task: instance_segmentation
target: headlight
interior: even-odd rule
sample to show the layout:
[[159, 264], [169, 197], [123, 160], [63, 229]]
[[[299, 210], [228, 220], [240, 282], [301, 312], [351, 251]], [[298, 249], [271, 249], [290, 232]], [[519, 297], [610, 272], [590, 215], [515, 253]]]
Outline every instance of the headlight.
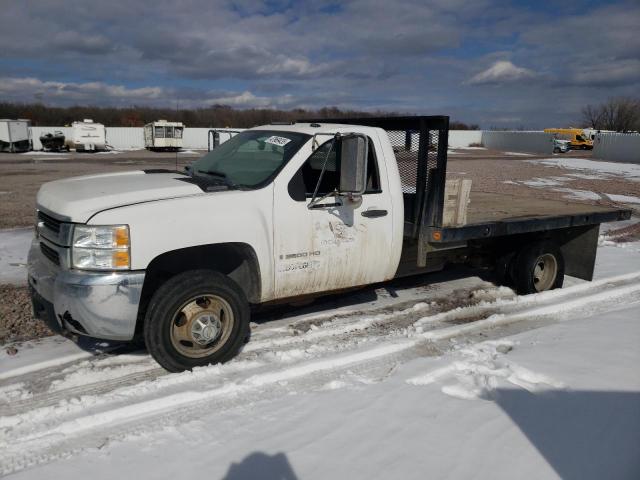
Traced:
[[72, 253], [72, 268], [95, 270], [124, 270], [130, 268], [130, 248], [129, 227], [125, 225], [103, 226], [76, 225], [73, 232]]

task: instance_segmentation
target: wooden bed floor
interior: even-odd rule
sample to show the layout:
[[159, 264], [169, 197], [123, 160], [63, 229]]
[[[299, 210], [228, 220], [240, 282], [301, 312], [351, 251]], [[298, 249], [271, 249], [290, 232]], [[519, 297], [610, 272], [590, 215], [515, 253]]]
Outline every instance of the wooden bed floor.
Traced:
[[603, 212], [615, 210], [610, 207], [597, 206], [566, 201], [540, 199], [533, 197], [471, 191], [467, 214], [467, 224], [474, 224], [500, 221], [510, 219], [549, 216], [575, 215], [584, 213]]

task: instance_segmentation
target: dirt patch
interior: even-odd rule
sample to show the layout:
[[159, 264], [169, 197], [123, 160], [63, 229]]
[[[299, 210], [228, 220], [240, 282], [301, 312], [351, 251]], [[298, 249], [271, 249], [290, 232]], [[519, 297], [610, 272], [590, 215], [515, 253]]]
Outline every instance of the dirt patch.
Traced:
[[630, 225], [623, 228], [608, 231], [605, 236], [607, 240], [623, 243], [627, 242], [631, 242], [640, 240], [640, 223], [635, 223], [637, 224]]
[[[619, 175], [612, 175], [568, 169], [552, 163], [554, 158], [576, 158], [591, 159], [591, 152], [583, 151], [557, 156], [548, 155], [544, 156], [532, 155], [525, 157], [510, 157], [501, 152], [489, 151], [468, 151], [464, 150], [448, 158], [447, 179], [463, 178], [472, 179], [472, 192], [496, 193], [552, 200], [556, 200], [609, 207], [624, 207], [640, 213], [640, 207], [617, 202], [609, 198], [607, 194], [640, 197], [640, 181]], [[551, 160], [542, 164], [534, 160]], [[585, 196], [584, 192], [593, 192]]]
[[171, 154], [142, 151], [133, 151], [116, 155], [96, 156], [79, 155], [74, 152], [65, 154], [65, 158], [46, 159], [33, 154], [33, 159], [30, 154], [14, 154], [4, 153], [0, 155], [0, 192], [12, 192], [2, 194], [2, 202], [0, 202], [0, 228], [10, 228], [32, 226], [35, 220], [35, 203], [37, 192], [42, 184], [51, 181], [74, 176], [156, 168], [180, 169], [198, 157], [194, 156], [180, 156], [176, 161], [175, 154]]
[[0, 285], [0, 346], [9, 342], [21, 341], [53, 335], [53, 332], [40, 320], [34, 318], [32, 314], [31, 304], [27, 288], [9, 285]]

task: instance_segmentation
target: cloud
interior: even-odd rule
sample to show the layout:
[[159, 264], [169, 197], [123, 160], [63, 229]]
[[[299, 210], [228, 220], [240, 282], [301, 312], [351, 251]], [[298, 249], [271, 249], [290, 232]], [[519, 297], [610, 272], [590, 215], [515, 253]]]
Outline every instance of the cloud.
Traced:
[[25, 102], [42, 101], [49, 104], [59, 104], [63, 105], [72, 104], [96, 104], [107, 105], [141, 103], [153, 103], [159, 100], [164, 100], [163, 95], [167, 94], [161, 87], [152, 87], [130, 88], [120, 85], [112, 85], [101, 82], [90, 82], [82, 83], [47, 81], [29, 77], [22, 78], [6, 77], [0, 77], [0, 96], [12, 98], [13, 100]]
[[518, 67], [511, 62], [505, 60], [495, 61], [495, 63], [487, 69], [471, 77], [466, 83], [470, 85], [500, 84], [517, 82], [535, 77], [536, 73], [526, 68]]
[[[0, 77], [0, 101], [42, 101], [61, 104], [129, 105], [133, 104], [197, 106], [220, 103], [246, 108], [286, 108], [330, 106], [418, 113], [450, 114], [458, 120], [492, 125], [496, 118], [526, 118], [529, 126], [576, 121], [584, 103], [596, 103], [610, 96], [636, 95], [640, 86], [640, 37], [636, 32], [640, 19], [640, 5], [633, 1], [616, 0], [595, 6], [582, 0], [556, 8], [550, 22], [548, 9], [531, 9], [494, 0], [407, 0], [400, 2], [369, 0], [294, 2], [287, 0], [191, 0], [177, 4], [175, 0], [87, 2], [83, 0], [49, 0], [32, 9], [28, 2], [7, 2], [0, 18]], [[550, 111], [539, 106], [541, 97], [564, 108]], [[481, 85], [497, 85], [501, 88], [485, 88], [478, 94]]]
[[62, 31], [52, 36], [49, 40], [51, 48], [56, 49], [90, 55], [101, 55], [113, 51], [115, 47], [112, 41], [103, 35], [97, 34], [84, 34], [74, 31]]
[[593, 87], [614, 87], [627, 84], [631, 84], [640, 82], [640, 59], [623, 59], [607, 61], [593, 65], [580, 63], [574, 66], [572, 75], [568, 78], [567, 82], [571, 85], [581, 85]]
[[287, 95], [276, 97], [257, 96], [248, 90], [240, 93], [236, 92], [229, 92], [225, 94], [207, 98], [206, 103], [210, 105], [218, 104], [231, 106], [239, 108], [275, 108], [290, 107], [295, 103], [295, 99], [292, 95]]

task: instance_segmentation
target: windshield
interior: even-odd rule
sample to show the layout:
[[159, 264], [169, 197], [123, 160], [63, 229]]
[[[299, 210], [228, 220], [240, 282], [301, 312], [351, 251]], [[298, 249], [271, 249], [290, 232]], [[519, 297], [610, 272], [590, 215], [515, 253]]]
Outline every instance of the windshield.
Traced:
[[268, 179], [291, 159], [291, 158], [311, 136], [306, 134], [280, 131], [250, 130], [239, 133], [192, 164], [193, 175], [210, 176], [223, 178], [232, 185], [238, 186], [255, 187]]

